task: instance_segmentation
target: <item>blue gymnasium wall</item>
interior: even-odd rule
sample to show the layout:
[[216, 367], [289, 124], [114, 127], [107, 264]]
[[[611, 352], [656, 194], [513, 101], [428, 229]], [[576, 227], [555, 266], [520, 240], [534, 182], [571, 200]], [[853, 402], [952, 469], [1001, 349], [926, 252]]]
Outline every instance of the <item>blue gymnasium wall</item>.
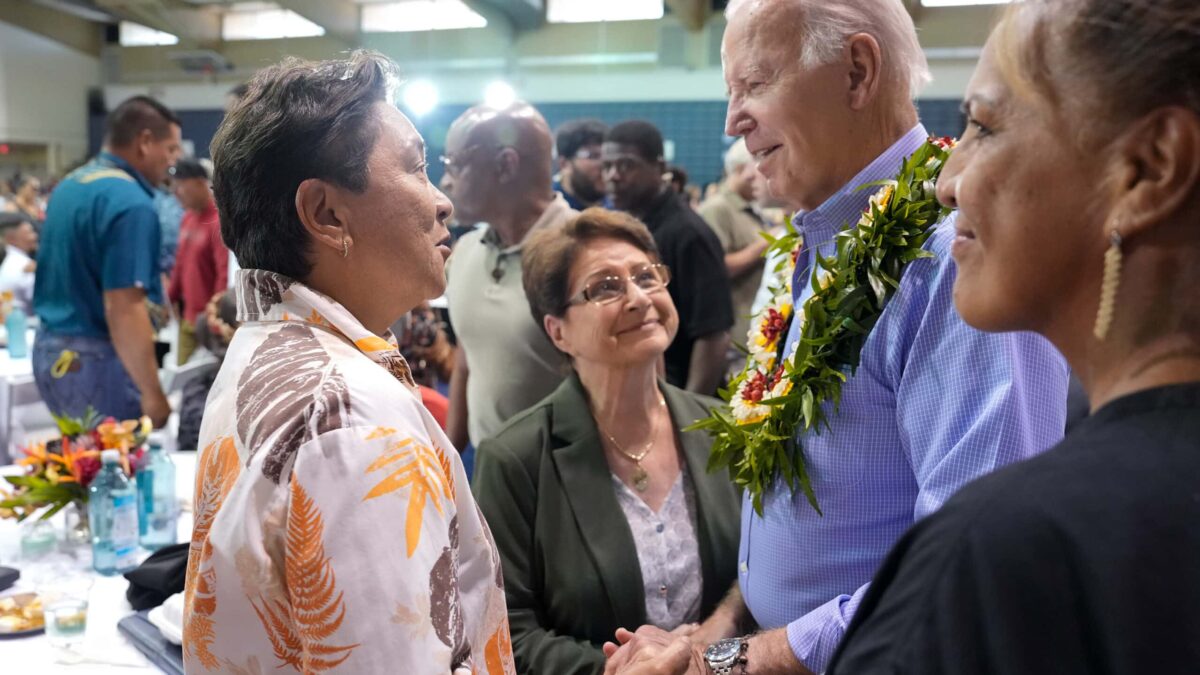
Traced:
[[[552, 128], [570, 119], [593, 117], [610, 124], [629, 119], [646, 119], [658, 125], [666, 139], [674, 141], [675, 153], [673, 163], [682, 165], [689, 173], [690, 181], [701, 185], [719, 180], [726, 138], [723, 133], [726, 106], [724, 101], [699, 101], [693, 102], [565, 103], [536, 104]], [[443, 152], [446, 132], [449, 126], [468, 106], [464, 105], [446, 105], [416, 123], [427, 142], [431, 177], [435, 182], [441, 178], [442, 166], [436, 159]], [[957, 100], [938, 100], [918, 101], [922, 120], [932, 135], [959, 136], [965, 126]], [[194, 141], [198, 157], [207, 157], [209, 144], [223, 116], [221, 110], [180, 111], [184, 138]], [[98, 150], [103, 133], [103, 115], [92, 115], [89, 120], [89, 141], [93, 153]]]

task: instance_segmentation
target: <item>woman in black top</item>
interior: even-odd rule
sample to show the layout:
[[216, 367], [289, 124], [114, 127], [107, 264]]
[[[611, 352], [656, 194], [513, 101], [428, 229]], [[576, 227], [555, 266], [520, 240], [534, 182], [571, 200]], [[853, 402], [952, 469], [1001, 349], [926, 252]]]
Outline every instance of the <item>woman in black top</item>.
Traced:
[[1055, 450], [974, 482], [898, 542], [865, 597], [828, 672], [833, 675], [882, 673], [945, 674], [1200, 673], [1200, 4], [1193, 0], [1029, 0], [1011, 9], [989, 42], [967, 93], [968, 128], [939, 182], [941, 202], [959, 209], [955, 303], [967, 323], [987, 331], [1032, 330], [1047, 336], [1064, 354], [1084, 385], [1093, 411]]

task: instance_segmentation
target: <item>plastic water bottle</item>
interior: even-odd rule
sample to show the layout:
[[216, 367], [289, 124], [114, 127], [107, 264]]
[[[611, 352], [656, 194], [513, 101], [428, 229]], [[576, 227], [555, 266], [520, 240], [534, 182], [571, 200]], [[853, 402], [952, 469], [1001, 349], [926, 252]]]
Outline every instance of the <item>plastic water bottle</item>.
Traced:
[[11, 358], [16, 359], [25, 358], [28, 354], [28, 347], [26, 334], [27, 324], [27, 317], [24, 311], [18, 306], [14, 306], [6, 318], [5, 323], [8, 336], [8, 350]]
[[102, 469], [89, 487], [89, 521], [92, 539], [93, 565], [96, 571], [105, 576], [111, 576], [127, 572], [137, 566], [138, 518], [135, 487], [130, 482], [120, 464], [120, 452], [116, 450], [105, 450], [101, 453]]
[[176, 543], [176, 528], [177, 516], [175, 488], [175, 466], [160, 443], [151, 442], [144, 465], [137, 474], [139, 530], [139, 539], [142, 547], [151, 550], [157, 550], [166, 546]]

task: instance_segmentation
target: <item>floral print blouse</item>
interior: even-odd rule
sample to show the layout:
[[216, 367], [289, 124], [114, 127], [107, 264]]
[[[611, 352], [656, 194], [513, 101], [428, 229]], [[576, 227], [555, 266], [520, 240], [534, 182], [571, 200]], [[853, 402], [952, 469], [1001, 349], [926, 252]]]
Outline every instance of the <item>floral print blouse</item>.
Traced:
[[289, 278], [259, 270], [240, 270], [236, 291], [241, 321], [209, 397], [200, 434], [192, 538], [185, 593], [184, 652], [187, 673], [377, 673], [510, 675], [514, 673], [499, 558], [488, 527], [474, 502], [459, 456], [418, 397], [408, 368], [390, 332], [382, 338], [371, 333], [333, 300]]

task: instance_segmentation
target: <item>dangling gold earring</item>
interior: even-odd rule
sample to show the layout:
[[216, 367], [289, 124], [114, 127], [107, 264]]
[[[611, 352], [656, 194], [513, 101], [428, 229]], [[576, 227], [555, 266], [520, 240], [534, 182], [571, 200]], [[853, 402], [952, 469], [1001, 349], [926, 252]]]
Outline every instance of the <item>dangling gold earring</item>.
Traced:
[[343, 237], [342, 242], [342, 246], [343, 258], [348, 258], [349, 250], [349, 243], [347, 239]]
[[1104, 257], [1104, 267], [1100, 301], [1094, 329], [1094, 336], [1100, 341], [1104, 341], [1110, 329], [1114, 313], [1116, 294], [1119, 287], [1123, 253], [1121, 248], [1122, 238], [1118, 230], [1114, 229], [1110, 236], [1110, 246]]

